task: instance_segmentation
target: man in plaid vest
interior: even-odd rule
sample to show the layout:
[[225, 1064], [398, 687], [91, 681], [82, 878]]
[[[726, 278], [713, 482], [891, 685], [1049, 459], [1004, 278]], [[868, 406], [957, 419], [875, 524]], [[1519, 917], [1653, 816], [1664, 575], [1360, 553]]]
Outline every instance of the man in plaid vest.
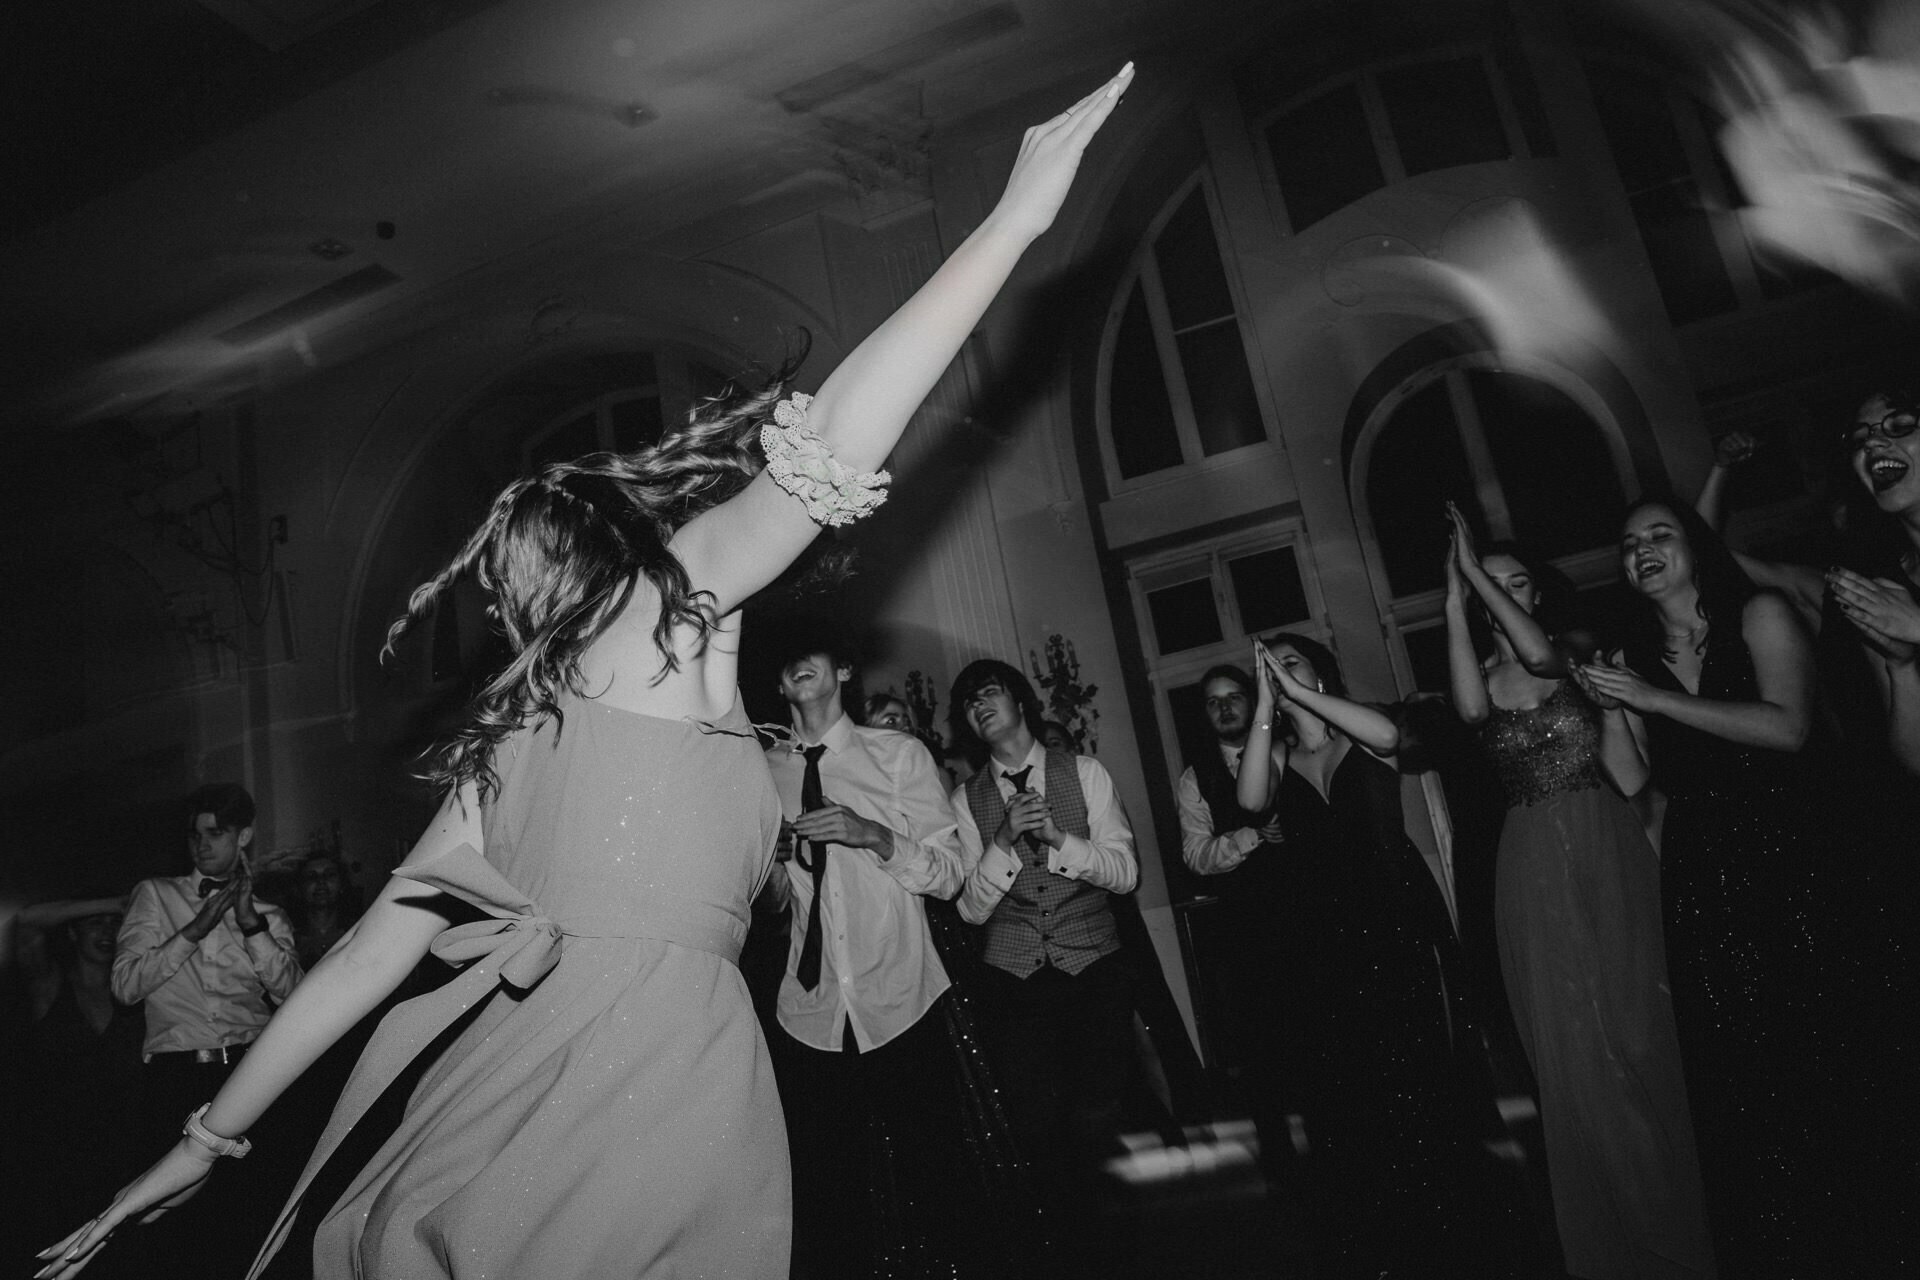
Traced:
[[1107, 771], [1092, 758], [1048, 750], [1037, 740], [1042, 711], [1030, 681], [1014, 666], [988, 658], [966, 666], [953, 685], [950, 706], [956, 738], [985, 747], [989, 760], [953, 797], [966, 878], [956, 905], [965, 921], [985, 926], [983, 1001], [989, 1015], [989, 1038], [1016, 1138], [1036, 1167], [1039, 1183], [1068, 1203], [1117, 1132], [1122, 1095], [1133, 1058], [1132, 994], [1108, 895], [1133, 891], [1139, 877], [1132, 832]]

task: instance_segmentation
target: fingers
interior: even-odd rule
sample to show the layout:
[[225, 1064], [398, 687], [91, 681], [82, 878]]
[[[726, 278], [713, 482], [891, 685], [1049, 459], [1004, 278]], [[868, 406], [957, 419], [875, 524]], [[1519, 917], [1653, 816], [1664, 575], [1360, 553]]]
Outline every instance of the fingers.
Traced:
[[108, 1215], [103, 1214], [51, 1247], [40, 1252], [36, 1257], [53, 1259], [35, 1274], [35, 1280], [50, 1280], [75, 1274], [87, 1265], [111, 1235], [113, 1228], [107, 1221]]

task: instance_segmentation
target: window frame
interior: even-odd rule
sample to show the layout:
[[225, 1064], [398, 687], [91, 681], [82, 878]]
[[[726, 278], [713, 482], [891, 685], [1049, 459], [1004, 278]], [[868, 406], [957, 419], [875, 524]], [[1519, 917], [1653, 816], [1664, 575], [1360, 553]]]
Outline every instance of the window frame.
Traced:
[[[1366, 492], [1374, 445], [1401, 405], [1440, 379], [1448, 379], [1456, 429], [1462, 433], [1462, 447], [1475, 483], [1475, 498], [1493, 540], [1514, 537], [1499, 479], [1464, 374], [1478, 369], [1542, 381], [1568, 397], [1584, 412], [1605, 443], [1623, 494], [1634, 494], [1640, 487], [1625, 436], [1602, 400], [1589, 388], [1554, 365], [1483, 350], [1435, 362], [1409, 376], [1380, 399], [1356, 438], [1346, 481], [1360, 543], [1400, 696], [1419, 692], [1405, 636], [1444, 622], [1444, 587], [1394, 596]], [[1566, 554], [1549, 560], [1582, 591], [1606, 582], [1617, 573], [1617, 550], [1612, 544]], [[1435, 555], [1441, 554], [1441, 531], [1436, 528]], [[1477, 437], [1477, 446], [1466, 438], [1471, 433]], [[1489, 506], [1487, 496], [1495, 498], [1497, 506]]]
[[[1209, 163], [1202, 165], [1174, 188], [1139, 239], [1104, 317], [1095, 382], [1095, 420], [1109, 496], [1151, 488], [1172, 478], [1237, 465], [1256, 450], [1271, 450], [1279, 436], [1258, 349], [1245, 321], [1248, 307], [1218, 195]], [[1181, 462], [1133, 477], [1123, 476], [1113, 440], [1111, 411], [1114, 362], [1126, 309], [1136, 286], [1140, 288], [1166, 388]], [[1205, 453], [1177, 340], [1183, 334], [1232, 323], [1239, 337], [1263, 438], [1210, 456]], [[1205, 204], [1233, 310], [1230, 315], [1178, 329], [1172, 323], [1154, 251], [1166, 226], [1197, 188]]]

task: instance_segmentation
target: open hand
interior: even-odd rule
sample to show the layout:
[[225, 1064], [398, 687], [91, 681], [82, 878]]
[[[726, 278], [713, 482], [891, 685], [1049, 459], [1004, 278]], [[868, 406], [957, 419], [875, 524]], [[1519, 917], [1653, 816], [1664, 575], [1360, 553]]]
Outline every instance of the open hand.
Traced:
[[1036, 237], [1050, 226], [1063, 203], [1086, 146], [1117, 105], [1135, 72], [1130, 61], [1110, 80], [1059, 115], [1026, 131], [1006, 188], [992, 216], [1026, 235]]
[[87, 1266], [119, 1226], [130, 1220], [148, 1224], [191, 1198], [202, 1188], [217, 1157], [190, 1139], [182, 1138], [160, 1161], [119, 1191], [103, 1213], [35, 1256], [47, 1262], [33, 1280], [65, 1280]]
[[253, 874], [250, 861], [243, 852], [238, 860], [233, 878], [228, 887], [236, 925], [243, 930], [257, 929], [263, 922], [253, 895]]
[[1910, 645], [1920, 644], [1920, 608], [1904, 584], [1889, 578], [1869, 579], [1850, 570], [1836, 568], [1828, 571], [1826, 581], [1844, 615], [1866, 634], [1872, 633]]
[[[1574, 664], [1571, 669], [1571, 674], [1576, 684], [1590, 701], [1603, 712], [1618, 709], [1624, 705], [1617, 699], [1601, 692], [1594, 684], [1587, 674], [1586, 664]], [[1601, 661], [1596, 653], [1595, 662]]]
[[1449, 500], [1446, 504], [1446, 511], [1452, 530], [1451, 544], [1457, 566], [1463, 573], [1479, 568], [1479, 560], [1472, 528], [1455, 502]]
[[1265, 670], [1270, 674], [1274, 684], [1274, 694], [1281, 704], [1297, 703], [1301, 696], [1314, 694], [1321, 691], [1305, 684], [1263, 646], [1260, 650]]
[[1626, 666], [1609, 663], [1591, 663], [1577, 667], [1583, 689], [1587, 689], [1600, 705], [1607, 706], [1601, 699], [1608, 699], [1617, 705], [1622, 705], [1644, 714], [1653, 712], [1661, 691]]
[[237, 874], [225, 885], [202, 900], [193, 918], [181, 928], [181, 933], [196, 944], [205, 939], [218, 924], [221, 917], [234, 906], [236, 887], [240, 881]]

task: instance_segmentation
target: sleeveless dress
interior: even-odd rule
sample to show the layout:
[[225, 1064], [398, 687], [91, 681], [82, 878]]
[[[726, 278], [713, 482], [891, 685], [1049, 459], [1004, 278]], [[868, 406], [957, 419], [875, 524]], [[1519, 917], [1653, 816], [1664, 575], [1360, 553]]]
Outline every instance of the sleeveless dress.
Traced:
[[1508, 1275], [1520, 1216], [1514, 1188], [1502, 1183], [1483, 1144], [1498, 1128], [1490, 1088], [1481, 1088], [1463, 1063], [1480, 1048], [1462, 997], [1458, 947], [1439, 888], [1403, 825], [1399, 775], [1391, 766], [1353, 745], [1329, 778], [1327, 796], [1290, 766], [1281, 774], [1276, 803], [1300, 908], [1287, 923], [1302, 931], [1293, 953], [1303, 959], [1301, 1024], [1294, 1029], [1303, 1077], [1298, 1095], [1306, 1123], [1323, 1276]]
[[[1911, 1110], [1912, 1076], [1890, 1081], [1853, 1051], [1858, 1034], [1885, 1018], [1911, 1020], [1912, 1008], [1869, 1009], [1863, 1000], [1890, 994], [1879, 945], [1862, 938], [1882, 932], [1872, 921], [1848, 919], [1836, 882], [1849, 874], [1858, 854], [1807, 756], [1744, 746], [1655, 715], [1646, 719], [1654, 783], [1669, 796], [1662, 839], [1664, 917], [1671, 988], [1716, 1255], [1726, 1276], [1769, 1277], [1893, 1274], [1884, 1268], [1913, 1262], [1911, 1237], [1893, 1221], [1911, 1214], [1911, 1139], [1888, 1165], [1884, 1133]], [[1739, 630], [1710, 635], [1700, 671], [1698, 696], [1738, 702], [1760, 697], [1753, 659]], [[1685, 689], [1663, 662], [1639, 669], [1650, 682], [1674, 692]], [[1888, 1187], [1889, 1172], [1907, 1185]]]
[[1499, 838], [1495, 882], [1495, 921], [1501, 965], [1516, 1028], [1537, 1082], [1556, 1225], [1569, 1274], [1589, 1280], [1713, 1275], [1692, 1126], [1669, 996], [1661, 926], [1659, 862], [1634, 811], [1601, 779], [1599, 713], [1567, 679], [1536, 707], [1519, 711], [1494, 707], [1480, 734], [1510, 804]]
[[[485, 858], [467, 846], [398, 874], [467, 901], [485, 916], [442, 933], [434, 953], [467, 969], [440, 990], [401, 1005], [382, 1022], [303, 1178], [302, 1189], [389, 1081], [444, 1032], [453, 1037], [414, 1090], [401, 1123], [318, 1226], [314, 1247], [316, 1277], [537, 1277], [785, 1280], [792, 1220], [788, 1152], [776, 1084], [737, 958], [749, 924], [749, 905], [770, 865], [781, 812], [761, 752], [738, 702], [718, 724], [660, 719], [570, 697], [559, 732], [551, 722], [516, 732], [495, 752], [501, 790], [484, 809]], [[289, 1228], [299, 1191], [255, 1265], [256, 1275]]]

